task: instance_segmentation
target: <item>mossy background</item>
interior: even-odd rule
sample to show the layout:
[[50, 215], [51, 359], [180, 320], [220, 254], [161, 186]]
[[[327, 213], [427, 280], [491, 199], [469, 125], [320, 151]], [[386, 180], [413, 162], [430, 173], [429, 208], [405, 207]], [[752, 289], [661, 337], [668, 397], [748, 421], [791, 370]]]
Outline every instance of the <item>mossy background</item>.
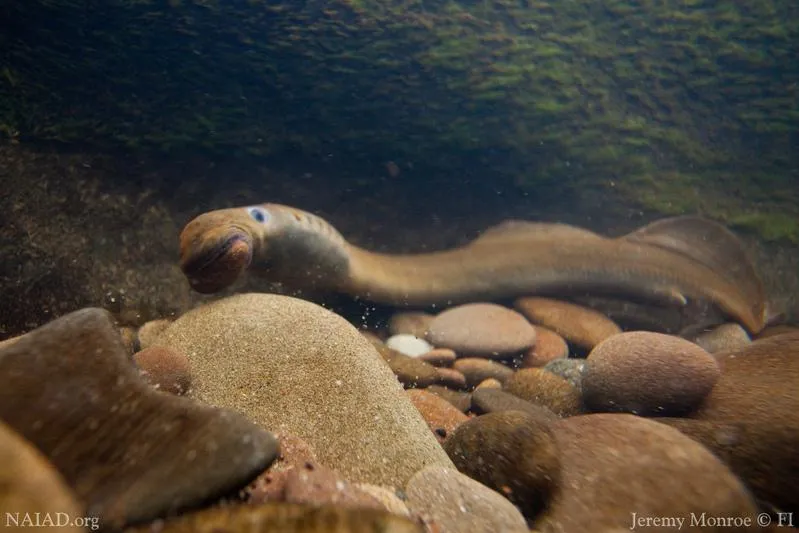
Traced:
[[420, 172], [447, 173], [455, 183], [467, 171], [489, 180], [512, 180], [534, 191], [543, 187], [567, 190], [613, 190], [631, 202], [663, 213], [702, 212], [740, 227], [753, 228], [764, 238], [799, 242], [799, 4], [794, 0], [556, 0], [316, 0], [287, 2], [252, 0], [7, 0], [0, 5], [0, 132], [18, 142], [57, 141], [72, 144], [174, 153], [192, 151], [269, 156], [301, 153], [378, 165], [390, 160]]

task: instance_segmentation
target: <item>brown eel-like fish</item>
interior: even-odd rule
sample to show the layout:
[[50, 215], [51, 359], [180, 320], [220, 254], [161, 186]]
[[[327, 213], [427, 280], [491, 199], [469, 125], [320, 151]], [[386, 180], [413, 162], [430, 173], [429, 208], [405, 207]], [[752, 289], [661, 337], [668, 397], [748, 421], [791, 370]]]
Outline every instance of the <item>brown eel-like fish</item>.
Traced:
[[293, 288], [334, 291], [376, 302], [402, 306], [444, 306], [484, 299], [500, 299], [540, 294], [587, 293], [622, 296], [663, 305], [685, 307], [692, 301], [708, 302], [755, 334], [764, 328], [766, 321], [766, 300], [762, 283], [740, 240], [723, 225], [697, 216], [683, 216], [659, 220], [620, 238], [608, 238], [574, 226], [513, 220], [491, 227], [467, 245], [437, 252], [416, 254], [385, 254], [372, 252], [350, 244], [334, 227], [318, 216], [285, 205], [263, 204], [254, 206], [211, 211], [198, 216], [185, 227], [180, 237], [181, 267], [193, 288], [202, 293], [214, 293], [229, 286], [247, 270]]

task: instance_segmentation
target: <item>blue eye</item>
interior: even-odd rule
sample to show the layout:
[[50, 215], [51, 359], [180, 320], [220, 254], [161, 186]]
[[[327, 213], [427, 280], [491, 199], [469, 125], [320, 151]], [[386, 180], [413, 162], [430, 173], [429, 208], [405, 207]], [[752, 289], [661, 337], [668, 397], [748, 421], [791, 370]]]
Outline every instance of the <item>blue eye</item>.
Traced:
[[264, 223], [268, 221], [270, 217], [268, 212], [264, 209], [259, 207], [251, 207], [247, 208], [248, 212], [253, 219], [260, 223]]

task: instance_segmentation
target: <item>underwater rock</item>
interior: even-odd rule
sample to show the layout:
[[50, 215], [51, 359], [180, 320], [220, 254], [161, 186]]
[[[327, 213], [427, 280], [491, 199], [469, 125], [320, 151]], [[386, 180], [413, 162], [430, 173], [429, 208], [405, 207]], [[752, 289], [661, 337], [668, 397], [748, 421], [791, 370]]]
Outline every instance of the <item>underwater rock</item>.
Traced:
[[5, 424], [0, 421], [0, 462], [3, 466], [0, 471], [0, 507], [3, 511], [2, 524], [13, 531], [44, 531], [49, 527], [35, 528], [34, 524], [40, 521], [37, 517], [50, 518], [53, 526], [58, 526], [58, 532], [75, 533], [87, 530], [83, 526], [92, 526], [91, 520], [99, 521], [98, 517], [88, 517], [87, 523], [77, 523], [84, 515], [82, 506], [54, 466], [31, 444]]
[[455, 351], [447, 348], [436, 348], [426, 353], [419, 356], [419, 359], [435, 366], [450, 366], [457, 358]]
[[395, 377], [369, 341], [341, 317], [313, 303], [287, 296], [251, 293], [227, 297], [194, 309], [177, 319], [159, 338], [158, 344], [185, 352], [190, 358], [193, 377], [192, 397], [210, 404], [236, 409], [260, 425], [280, 433], [289, 432], [308, 442], [322, 463], [340, 472], [350, 481], [401, 486], [418, 470], [428, 464], [452, 465], [421, 416], [408, 399]]
[[580, 413], [582, 409], [580, 393], [568, 381], [542, 369], [528, 368], [517, 371], [505, 384], [506, 391], [534, 404], [548, 408], [557, 415], [567, 417]]
[[536, 341], [535, 345], [525, 351], [520, 364], [521, 368], [529, 368], [542, 367], [551, 361], [556, 359], [568, 357], [569, 353], [568, 345], [562, 337], [550, 329], [537, 325], [533, 325], [536, 332]]
[[349, 509], [338, 507], [266, 502], [256, 505], [239, 505], [219, 507], [194, 512], [146, 526], [129, 529], [127, 533], [327, 533], [424, 533], [422, 527], [405, 518], [381, 510], [369, 509]]
[[487, 378], [480, 382], [474, 389], [475, 391], [481, 389], [495, 389], [500, 390], [503, 388], [503, 384], [498, 380], [494, 378]]
[[535, 416], [528, 412], [514, 411], [505, 411], [478, 416], [460, 425], [449, 437], [444, 444], [444, 448], [460, 472], [502, 494], [518, 507], [527, 519], [535, 517], [546, 505], [560, 481], [560, 463], [556, 441], [550, 426], [552, 418]]
[[697, 345], [679, 337], [653, 332], [626, 332], [607, 339], [595, 347], [588, 356], [582, 378], [582, 393], [585, 406], [592, 411], [627, 412], [644, 416], [677, 416], [695, 410], [710, 392], [720, 375], [719, 366], [714, 357]]
[[387, 346], [379, 339], [370, 335], [365, 335], [391, 369], [401, 384], [407, 388], [423, 388], [438, 382], [440, 380], [437, 368], [416, 357], [412, 357], [402, 353]]
[[538, 418], [554, 420], [560, 418], [546, 407], [529, 402], [515, 395], [505, 391], [486, 387], [482, 388], [478, 387], [472, 394], [471, 401], [472, 399], [471, 409], [474, 413], [481, 414], [495, 413], [507, 411], [519, 411], [527, 413]]
[[428, 392], [432, 393], [444, 399], [461, 411], [465, 412], [469, 409], [471, 402], [471, 393], [457, 390], [453, 390], [440, 385], [432, 385], [424, 389]]
[[408, 497], [407, 504], [412, 513], [417, 513], [425, 519], [431, 520], [438, 533], [483, 533], [487, 532], [520, 533], [528, 533], [524, 519], [516, 507], [498, 493], [452, 468], [445, 468], [437, 465], [427, 467], [421, 470], [410, 479], [405, 490]]
[[486, 303], [474, 303], [453, 307], [437, 315], [429, 326], [427, 340], [437, 347], [450, 348], [463, 357], [502, 358], [522, 352], [535, 344], [536, 337], [535, 330], [529, 322], [519, 313], [499, 305]]
[[751, 343], [751, 339], [749, 335], [743, 327], [736, 323], [727, 323], [716, 327], [709, 331], [702, 333], [691, 340], [709, 353], [714, 353], [723, 351], [740, 349]]
[[437, 383], [443, 386], [455, 389], [467, 389], [467, 379], [463, 373], [453, 368], [437, 368], [437, 374], [438, 376]]
[[434, 348], [428, 342], [423, 339], [410, 334], [396, 334], [388, 338], [385, 342], [386, 346], [399, 352], [412, 357], [418, 357], [423, 354], [427, 353]]
[[155, 344], [157, 337], [174, 321], [171, 319], [159, 319], [148, 321], [139, 328], [137, 333], [140, 349], [143, 350]]
[[163, 392], [180, 395], [185, 394], [191, 387], [191, 371], [188, 357], [184, 354], [171, 349], [157, 346], [152, 346], [138, 352], [133, 355], [134, 362], [146, 380], [155, 388]]
[[442, 398], [430, 392], [424, 390], [412, 389], [407, 391], [408, 396], [425, 420], [440, 444], [461, 424], [469, 419], [464, 413]]
[[516, 299], [514, 307], [532, 323], [546, 327], [561, 336], [568, 342], [584, 349], [589, 350], [610, 336], [620, 333], [621, 329], [614, 322], [604, 315], [592, 309], [567, 302], [547, 298], [531, 297]]
[[563, 359], [556, 359], [546, 364], [542, 369], [564, 379], [567, 381], [579, 391], [582, 391], [582, 377], [586, 361], [585, 359], [577, 358], [567, 358]]
[[110, 314], [100, 309], [89, 308], [65, 315], [27, 334], [18, 342], [0, 352], [0, 375], [4, 376], [0, 394], [0, 418], [38, 447], [58, 469], [85, 505], [87, 515], [100, 517], [104, 525], [112, 528], [145, 521], [203, 502], [244, 485], [265, 468], [278, 452], [274, 437], [233, 411], [208, 407], [183, 398], [157, 392], [151, 389], [131, 364]]
[[428, 332], [430, 325], [436, 316], [431, 314], [422, 312], [399, 312], [392, 315], [388, 324], [389, 331], [391, 335], [406, 334], [412, 335], [421, 339], [425, 338]]
[[496, 361], [489, 359], [474, 357], [465, 357], [455, 361], [453, 368], [461, 373], [465, 376], [468, 387], [474, 387], [486, 379], [493, 378], [503, 383], [509, 379], [513, 374], [514, 370]]
[[[702, 425], [688, 423], [679, 425], [678, 429], [699, 440], [724, 459], [736, 474], [745, 481], [758, 498], [784, 510], [799, 510], [799, 496], [795, 489], [796, 474], [799, 470], [799, 393], [799, 332], [758, 340], [739, 350], [722, 353], [716, 356], [722, 371], [721, 376], [702, 406], [691, 418], [706, 423]], [[719, 433], [708, 432], [708, 424], [724, 429]]]
[[714, 526], [689, 523], [692, 513], [697, 517], [723, 517], [729, 520], [740, 518], [753, 522], [751, 527], [734, 528], [738, 531], [760, 531], [754, 521], [758, 508], [745, 487], [722, 462], [703, 446], [676, 430], [654, 421], [628, 414], [590, 414], [563, 419], [552, 424], [560, 455], [561, 481], [547, 508], [533, 525], [540, 533], [633, 530], [633, 517], [687, 517], [681, 530], [694, 532], [714, 530]]
[[361, 483], [356, 484], [358, 489], [370, 495], [380, 502], [385, 510], [389, 512], [400, 516], [409, 517], [410, 513], [405, 502], [398, 497], [395, 491], [386, 487]]

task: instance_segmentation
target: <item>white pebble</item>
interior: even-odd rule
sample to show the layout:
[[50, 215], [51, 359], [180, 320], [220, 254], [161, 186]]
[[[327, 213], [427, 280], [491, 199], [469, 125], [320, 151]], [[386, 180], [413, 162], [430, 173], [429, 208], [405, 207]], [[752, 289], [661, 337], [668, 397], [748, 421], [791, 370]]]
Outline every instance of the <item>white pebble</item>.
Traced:
[[392, 336], [387, 339], [386, 344], [388, 347], [411, 357], [417, 357], [426, 353], [432, 350], [433, 346], [426, 341], [410, 334], [398, 334]]

